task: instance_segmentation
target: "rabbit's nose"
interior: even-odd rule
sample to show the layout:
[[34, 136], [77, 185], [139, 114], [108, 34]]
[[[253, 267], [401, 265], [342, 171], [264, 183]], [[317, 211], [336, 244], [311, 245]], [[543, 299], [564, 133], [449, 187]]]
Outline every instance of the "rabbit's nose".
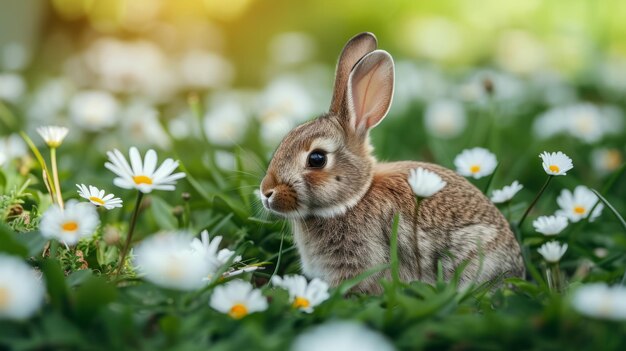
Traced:
[[268, 199], [272, 196], [274, 192], [273, 190], [268, 190], [270, 191], [266, 191], [263, 195]]

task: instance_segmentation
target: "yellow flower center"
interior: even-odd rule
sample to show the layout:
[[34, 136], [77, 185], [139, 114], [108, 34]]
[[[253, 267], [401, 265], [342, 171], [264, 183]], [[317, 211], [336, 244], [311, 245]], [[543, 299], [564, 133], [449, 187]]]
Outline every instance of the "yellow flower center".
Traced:
[[93, 196], [92, 195], [89, 199], [89, 200], [98, 204], [99, 205], [103, 205], [106, 203], [103, 200], [97, 197]]
[[579, 214], [584, 214], [586, 211], [585, 207], [581, 206], [575, 206], [573, 209], [574, 213]]
[[78, 228], [78, 223], [75, 221], [68, 221], [64, 223], [61, 226], [64, 231], [72, 232], [77, 230]]
[[0, 309], [9, 305], [9, 293], [8, 289], [4, 288], [5, 287], [0, 287]]
[[470, 172], [474, 174], [479, 172], [481, 168], [479, 165], [474, 165], [470, 167]]
[[228, 314], [233, 318], [236, 319], [240, 319], [246, 316], [248, 313], [247, 307], [243, 304], [239, 303], [232, 306]]
[[549, 168], [550, 171], [557, 173], [561, 170], [560, 169], [557, 165], [550, 165]]
[[144, 184], [148, 184], [150, 185], [153, 183], [151, 178], [147, 176], [143, 175], [136, 175], [138, 176], [133, 176], [133, 181], [134, 181], [136, 185]]
[[295, 298], [292, 306], [295, 308], [306, 308], [310, 306], [310, 303], [308, 299], [299, 296], [295, 297]]

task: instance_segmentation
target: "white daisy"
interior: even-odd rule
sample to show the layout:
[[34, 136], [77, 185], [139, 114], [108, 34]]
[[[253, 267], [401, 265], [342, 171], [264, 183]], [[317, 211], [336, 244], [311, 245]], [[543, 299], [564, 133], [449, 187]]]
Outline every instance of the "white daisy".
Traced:
[[282, 288], [289, 292], [289, 297], [293, 307], [309, 313], [313, 312], [313, 307], [317, 306], [330, 297], [328, 290], [330, 285], [318, 278], [314, 278], [311, 282], [307, 283], [307, 279], [303, 276], [299, 275], [289, 275], [282, 278], [275, 275], [272, 279], [272, 284]]
[[415, 169], [411, 169], [409, 174], [408, 181], [415, 195], [422, 198], [429, 197], [433, 195], [438, 192], [445, 187], [447, 183], [441, 179], [439, 175], [431, 171], [425, 169], [421, 167]]
[[470, 176], [476, 179], [478, 179], [491, 174], [495, 169], [497, 165], [497, 160], [495, 155], [488, 150], [480, 147], [475, 147], [475, 148], [463, 150], [459, 155], [457, 155], [454, 161], [458, 173], [464, 176], [468, 177]]
[[57, 205], [52, 205], [43, 215], [39, 227], [43, 236], [47, 238], [53, 238], [67, 245], [75, 245], [80, 239], [92, 236], [100, 222], [96, 209], [92, 206], [85, 203], [81, 203], [75, 200], [71, 200], [67, 202], [64, 210]]
[[160, 233], [147, 238], [134, 249], [133, 265], [143, 274], [145, 279], [162, 287], [179, 290], [190, 291], [198, 289], [206, 285], [205, 277], [210, 273], [210, 268], [206, 263], [205, 257], [191, 248], [191, 238], [183, 233]]
[[67, 128], [58, 126], [48, 126], [42, 127], [37, 128], [37, 131], [47, 144], [51, 148], [56, 148], [60, 146], [67, 135], [69, 131]]
[[19, 258], [0, 253], [0, 319], [25, 319], [31, 316], [40, 308], [44, 301], [45, 289], [43, 281], [40, 277], [32, 268]]
[[105, 191], [90, 185], [89, 187], [83, 184], [75, 184], [78, 188], [78, 194], [82, 197], [88, 200], [93, 204], [97, 206], [101, 206], [108, 210], [118, 207], [122, 207], [122, 200], [119, 198], [115, 198], [113, 194], [105, 195]]
[[26, 156], [28, 153], [27, 147], [21, 136], [17, 134], [12, 134], [5, 137], [0, 138], [0, 150], [5, 156], [7, 161]]
[[453, 100], [440, 99], [429, 103], [424, 114], [424, 122], [427, 131], [431, 134], [441, 138], [454, 138], [462, 133], [466, 126], [466, 120], [467, 120], [463, 104], [457, 101]]
[[392, 343], [381, 334], [357, 323], [344, 321], [338, 322], [335, 321], [326, 323], [307, 330], [296, 338], [291, 348], [294, 351], [341, 351], [348, 350], [371, 351], [393, 351], [395, 348]]
[[619, 149], [615, 148], [601, 148], [595, 149], [591, 152], [591, 164], [595, 171], [603, 175], [614, 171], [622, 164], [624, 160], [622, 154]]
[[505, 186], [502, 189], [494, 190], [491, 198], [492, 202], [497, 203], [503, 203], [511, 200], [523, 187], [516, 179], [511, 185]]
[[566, 155], [559, 151], [551, 153], [544, 152], [538, 156], [542, 159], [542, 165], [545, 172], [549, 175], [566, 175], [566, 172], [573, 168], [573, 164], [571, 159]]
[[223, 285], [217, 286], [214, 290], [209, 303], [212, 308], [222, 313], [227, 314], [234, 319], [240, 319], [252, 313], [264, 311], [269, 307], [266, 299], [262, 294], [260, 290], [254, 288], [250, 283], [240, 280], [233, 280]]
[[533, 225], [536, 231], [545, 235], [549, 236], [558, 234], [567, 227], [568, 223], [567, 217], [561, 216], [556, 216], [542, 216], [537, 218], [533, 223]]
[[122, 153], [116, 149], [107, 153], [110, 162], [105, 162], [105, 167], [114, 173], [118, 176], [114, 180], [114, 184], [119, 187], [126, 189], [137, 189], [144, 193], [149, 193], [153, 190], [166, 190], [170, 191], [175, 190], [176, 181], [185, 177], [185, 173], [182, 172], [171, 174], [178, 166], [178, 162], [170, 158], [165, 159], [161, 165], [157, 168], [157, 154], [153, 149], [148, 150], [143, 161], [137, 147], [131, 147], [129, 152], [130, 160], [130, 165]]
[[105, 128], [113, 127], [117, 122], [118, 118], [118, 104], [114, 96], [105, 91], [91, 90], [77, 93], [70, 102], [69, 107], [69, 113], [73, 122], [83, 129], [94, 132], [98, 132]]
[[626, 321], [626, 287], [617, 285], [610, 287], [603, 283], [590, 284], [585, 285], [576, 290], [573, 295], [572, 302], [573, 307], [580, 313], [589, 317], [619, 321]]
[[[563, 189], [557, 199], [557, 203], [561, 208], [554, 214], [566, 217], [572, 222], [577, 222], [588, 216], [589, 212], [599, 200], [597, 196], [587, 187], [580, 185], [575, 188], [573, 193], [567, 189]], [[595, 220], [601, 213], [604, 207], [602, 203], [598, 203], [589, 219], [591, 221]]]
[[178, 60], [180, 76], [183, 84], [190, 89], [216, 89], [223, 88], [229, 85], [233, 79], [235, 71], [233, 65], [225, 58], [217, 54], [207, 51], [199, 51], [195, 50], [187, 53]]
[[[190, 246], [192, 250], [204, 258], [209, 269], [209, 275], [213, 275], [215, 273], [228, 262], [235, 253], [235, 252], [225, 248], [218, 251], [219, 245], [222, 240], [222, 236], [216, 236], [211, 240], [209, 237], [208, 231], [204, 230], [201, 234], [201, 239], [195, 238], [191, 241]], [[241, 261], [241, 256], [235, 256], [232, 262], [235, 263]]]
[[568, 247], [567, 243], [561, 244], [557, 241], [552, 241], [544, 244], [537, 250], [543, 257], [546, 261], [550, 263], [554, 263], [558, 262], [565, 253]]
[[243, 108], [236, 101], [228, 101], [219, 103], [207, 112], [203, 122], [204, 126], [204, 130], [208, 140], [214, 144], [222, 146], [232, 146], [237, 144], [243, 140], [248, 124], [248, 120], [247, 115]]

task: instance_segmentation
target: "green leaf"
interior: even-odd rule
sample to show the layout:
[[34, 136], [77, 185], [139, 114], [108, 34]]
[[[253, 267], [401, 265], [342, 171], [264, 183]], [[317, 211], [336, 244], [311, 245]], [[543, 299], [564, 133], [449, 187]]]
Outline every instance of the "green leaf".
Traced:
[[66, 279], [67, 283], [69, 287], [74, 287], [80, 285], [84, 282], [89, 278], [93, 276], [93, 272], [89, 269], [81, 269], [83, 270], [78, 270], [71, 273]]
[[152, 196], [151, 200], [151, 210], [154, 218], [160, 228], [164, 230], [175, 230], [177, 227], [177, 222], [176, 218], [172, 215], [172, 207], [162, 199], [156, 196]]
[[220, 210], [224, 212], [231, 212], [235, 214], [239, 219], [245, 219], [249, 217], [245, 208], [241, 206], [236, 205], [234, 202], [227, 198], [223, 197], [219, 195], [216, 195], [213, 200], [213, 207]]
[[23, 245], [17, 240], [16, 241], [17, 234], [7, 226], [0, 222], [0, 252], [4, 252], [9, 254], [16, 255], [22, 257], [28, 257], [29, 251], [27, 247]]
[[607, 201], [599, 192], [594, 189], [591, 189], [598, 197], [613, 213], [620, 222], [625, 231], [626, 231], [626, 222], [624, 219], [615, 208], [612, 204]]
[[45, 259], [42, 264], [41, 267], [45, 280], [48, 293], [50, 297], [51, 305], [64, 312], [68, 312], [69, 310], [68, 288], [65, 280], [64, 273], [58, 261], [53, 259]]
[[42, 236], [39, 231], [31, 231], [33, 232], [21, 233], [15, 236], [16, 241], [28, 249], [28, 256], [36, 256], [41, 254], [48, 240]]
[[103, 278], [90, 275], [76, 291], [75, 296], [75, 313], [77, 318], [82, 321], [88, 321], [93, 319], [103, 307], [117, 299], [117, 292], [116, 288], [107, 282]]
[[373, 267], [360, 274], [353, 278], [344, 281], [336, 290], [340, 295], [344, 295], [350, 291], [354, 287], [364, 280], [381, 272], [391, 267], [387, 264], [382, 264]]

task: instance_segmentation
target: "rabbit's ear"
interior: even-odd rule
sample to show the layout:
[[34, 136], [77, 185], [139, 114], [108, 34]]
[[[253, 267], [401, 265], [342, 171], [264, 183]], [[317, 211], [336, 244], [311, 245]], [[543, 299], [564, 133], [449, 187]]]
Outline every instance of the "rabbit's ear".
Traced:
[[391, 104], [394, 87], [394, 65], [392, 57], [385, 51], [381, 50], [377, 50], [368, 54], [359, 61], [351, 73], [348, 80], [347, 95], [347, 101], [349, 109], [349, 115], [344, 117], [349, 118], [349, 124], [359, 134], [372, 128], [378, 124], [387, 114]]
[[357, 35], [349, 40], [343, 49], [337, 64], [333, 94], [330, 108], [330, 112], [334, 114], [339, 114], [342, 110], [344, 102], [348, 78], [350, 73], [359, 60], [369, 53], [375, 50], [377, 46], [377, 42], [376, 37], [371, 33], [365, 32]]

